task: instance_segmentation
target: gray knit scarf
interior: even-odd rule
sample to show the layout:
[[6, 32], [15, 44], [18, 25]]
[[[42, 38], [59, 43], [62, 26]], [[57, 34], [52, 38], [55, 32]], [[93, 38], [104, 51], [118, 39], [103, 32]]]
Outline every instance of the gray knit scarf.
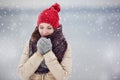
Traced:
[[[67, 42], [62, 32], [62, 26], [61, 26], [56, 30], [55, 30], [53, 34], [49, 36], [46, 37], [51, 39], [52, 46], [52, 50], [55, 55], [56, 56], [59, 63], [61, 63], [62, 59], [64, 56], [65, 52], [67, 48]], [[41, 73], [42, 74], [50, 72], [49, 71], [49, 70], [46, 65], [44, 60], [43, 60], [36, 71], [34, 72], [37, 73]], [[37, 42], [32, 42], [30, 39], [29, 46], [29, 54], [30, 52], [29, 57], [31, 57], [37, 50], [37, 46], [36, 48]]]

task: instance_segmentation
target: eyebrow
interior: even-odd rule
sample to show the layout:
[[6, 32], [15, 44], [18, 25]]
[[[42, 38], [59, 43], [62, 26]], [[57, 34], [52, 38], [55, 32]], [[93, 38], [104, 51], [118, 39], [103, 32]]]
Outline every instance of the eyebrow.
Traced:
[[46, 26], [51, 28], [51, 26], [50, 25]]
[[45, 27], [42, 25], [40, 25], [40, 27]]

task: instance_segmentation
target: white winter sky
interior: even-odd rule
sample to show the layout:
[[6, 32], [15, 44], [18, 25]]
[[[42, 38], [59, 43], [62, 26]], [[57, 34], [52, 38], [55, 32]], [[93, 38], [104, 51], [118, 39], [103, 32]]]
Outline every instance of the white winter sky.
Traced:
[[20, 8], [34, 8], [32, 9], [37, 8], [49, 6], [54, 3], [56, 2], [61, 3], [59, 4], [63, 6], [61, 7], [109, 7], [120, 6], [120, 0], [0, 0], [0, 7], [11, 8], [17, 8], [15, 7]]

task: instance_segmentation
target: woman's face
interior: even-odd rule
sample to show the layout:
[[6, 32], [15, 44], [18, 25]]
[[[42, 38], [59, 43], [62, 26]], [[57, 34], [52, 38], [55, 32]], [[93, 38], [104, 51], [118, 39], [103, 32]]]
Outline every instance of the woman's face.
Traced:
[[39, 32], [42, 37], [44, 37], [50, 35], [54, 32], [54, 28], [49, 24], [45, 23], [41, 23], [39, 26]]

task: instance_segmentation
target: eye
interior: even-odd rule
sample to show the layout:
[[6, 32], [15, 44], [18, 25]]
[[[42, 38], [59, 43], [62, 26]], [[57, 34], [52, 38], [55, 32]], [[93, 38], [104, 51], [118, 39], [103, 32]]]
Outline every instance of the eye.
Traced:
[[38, 28], [42, 29], [45, 27], [41, 26]]
[[46, 28], [49, 29], [49, 30], [53, 28], [49, 26]]
[[48, 27], [48, 29], [53, 29], [50, 27]]

